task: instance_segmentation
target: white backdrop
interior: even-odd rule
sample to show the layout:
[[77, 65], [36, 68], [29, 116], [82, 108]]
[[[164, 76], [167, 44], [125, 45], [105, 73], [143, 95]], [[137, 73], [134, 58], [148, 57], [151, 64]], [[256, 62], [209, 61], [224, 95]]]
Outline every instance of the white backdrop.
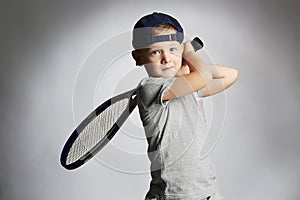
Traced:
[[[141, 69], [136, 68], [130, 56], [130, 41], [124, 41], [125, 48], [121, 53], [114, 49], [102, 49], [106, 41], [111, 41], [121, 35], [125, 37], [140, 17], [154, 11], [161, 11], [172, 15], [180, 21], [189, 37], [197, 35], [203, 39], [206, 45], [202, 53], [211, 62], [236, 67], [239, 71], [239, 81], [227, 91], [225, 104], [226, 112], [221, 137], [213, 153], [217, 169], [220, 190], [226, 199], [235, 200], [266, 199], [279, 200], [283, 199], [296, 200], [300, 199], [300, 161], [297, 155], [300, 149], [299, 122], [300, 72], [299, 65], [299, 3], [295, 1], [246, 0], [208, 1], [106, 1], [32, 1], [12, 1], [1, 1], [0, 15], [1, 29], [0, 47], [1, 51], [1, 71], [0, 75], [1, 105], [0, 150], [2, 159], [0, 163], [0, 200], [90, 199], [143, 199], [149, 185], [148, 162], [146, 155], [146, 142], [143, 137], [143, 133], [138, 131], [130, 140], [120, 133], [114, 142], [116, 146], [134, 156], [129, 158], [120, 155], [112, 148], [108, 148], [96, 159], [89, 161], [85, 166], [73, 171], [68, 171], [61, 167], [59, 161], [60, 153], [64, 143], [75, 126], [94, 106], [121, 90], [130, 89], [144, 74]], [[98, 52], [95, 63], [99, 65], [88, 73], [95, 73], [93, 79], [89, 80], [83, 74], [94, 52]], [[133, 116], [131, 122], [140, 127], [137, 116]], [[110, 61], [107, 52], [117, 55]], [[102, 65], [98, 61], [105, 58], [107, 63]], [[209, 98], [206, 103], [209, 112]]]

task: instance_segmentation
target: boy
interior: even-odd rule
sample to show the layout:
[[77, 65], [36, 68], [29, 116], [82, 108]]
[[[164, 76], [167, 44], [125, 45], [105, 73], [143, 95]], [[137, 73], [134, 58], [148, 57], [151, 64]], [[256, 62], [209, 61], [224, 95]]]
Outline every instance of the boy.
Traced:
[[205, 123], [204, 114], [199, 107], [197, 100], [197, 94], [204, 97], [215, 94], [227, 88], [235, 82], [237, 78], [237, 71], [232, 68], [216, 65], [207, 65], [194, 51], [190, 41], [188, 41], [183, 44], [184, 32], [177, 20], [170, 16], [162, 13], [155, 13], [142, 17], [134, 26], [132, 43], [135, 50], [132, 51], [132, 55], [136, 62], [136, 65], [144, 66], [149, 76], [141, 81], [137, 89], [137, 99], [140, 115], [148, 141], [148, 156], [151, 162], [151, 179], [150, 188], [146, 196], [146, 200], [195, 200], [208, 199], [212, 200], [221, 199], [218, 193], [217, 183], [214, 168], [210, 160], [210, 157], [200, 158], [200, 152], [205, 136]]

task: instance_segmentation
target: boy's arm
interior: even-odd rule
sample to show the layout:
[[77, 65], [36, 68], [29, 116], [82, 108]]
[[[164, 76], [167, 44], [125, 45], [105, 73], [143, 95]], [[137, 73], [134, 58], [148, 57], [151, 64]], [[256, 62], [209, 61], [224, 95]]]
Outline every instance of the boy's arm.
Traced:
[[237, 78], [237, 72], [235, 69], [222, 66], [216, 67], [221, 70], [216, 70], [216, 68], [212, 68], [212, 66], [207, 64], [195, 53], [190, 41], [184, 44], [184, 48], [183, 57], [188, 65], [190, 72], [189, 74], [184, 74], [176, 79], [169, 90], [165, 94], [162, 99], [165, 100], [181, 97], [206, 87], [207, 89], [204, 95], [208, 96], [222, 91], [234, 83]]
[[212, 73], [213, 79], [208, 83], [204, 94], [203, 97], [205, 97], [213, 95], [223, 91], [232, 85], [237, 80], [238, 76], [238, 72], [237, 70], [233, 68], [220, 65], [217, 65], [211, 64], [209, 65]]

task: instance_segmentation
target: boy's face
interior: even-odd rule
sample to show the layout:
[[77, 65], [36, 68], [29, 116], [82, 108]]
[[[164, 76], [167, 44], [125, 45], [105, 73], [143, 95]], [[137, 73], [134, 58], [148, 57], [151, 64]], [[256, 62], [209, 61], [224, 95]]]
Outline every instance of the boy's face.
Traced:
[[[138, 55], [138, 62], [136, 56], [135, 59], [138, 65], [144, 65], [147, 72], [149, 76], [156, 77], [164, 77], [166, 78], [175, 77], [177, 73], [180, 69], [182, 64], [183, 45], [176, 41], [166, 41], [164, 42], [157, 42], [150, 45], [149, 48], [143, 49], [136, 51]], [[170, 31], [166, 34], [171, 34], [175, 32]]]

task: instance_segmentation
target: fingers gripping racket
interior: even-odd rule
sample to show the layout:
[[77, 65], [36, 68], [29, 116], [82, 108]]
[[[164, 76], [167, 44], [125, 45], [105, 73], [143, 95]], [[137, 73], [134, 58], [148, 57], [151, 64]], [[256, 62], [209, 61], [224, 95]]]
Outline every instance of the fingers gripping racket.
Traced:
[[[89, 160], [107, 144], [113, 137], [137, 105], [136, 94], [136, 89], [134, 89], [118, 95], [109, 99], [102, 104], [98, 107], [83, 120], [73, 132], [65, 144], [62, 151], [60, 161], [63, 167], [69, 170], [75, 169], [79, 167]], [[197, 36], [191, 42], [194, 49], [196, 51], [203, 48], [203, 43]]]

